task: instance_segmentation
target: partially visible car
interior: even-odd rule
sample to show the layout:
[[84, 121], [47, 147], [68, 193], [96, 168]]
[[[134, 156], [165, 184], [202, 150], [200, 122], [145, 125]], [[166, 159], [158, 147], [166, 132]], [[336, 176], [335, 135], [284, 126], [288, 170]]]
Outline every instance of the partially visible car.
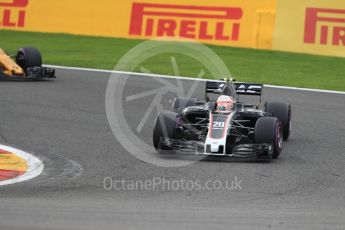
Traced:
[[38, 49], [34, 47], [26, 47], [18, 50], [17, 54], [12, 56], [7, 54], [0, 48], [0, 79], [15, 80], [38, 80], [51, 78], [55, 78], [55, 70], [51, 68], [47, 68], [42, 66], [42, 56]]

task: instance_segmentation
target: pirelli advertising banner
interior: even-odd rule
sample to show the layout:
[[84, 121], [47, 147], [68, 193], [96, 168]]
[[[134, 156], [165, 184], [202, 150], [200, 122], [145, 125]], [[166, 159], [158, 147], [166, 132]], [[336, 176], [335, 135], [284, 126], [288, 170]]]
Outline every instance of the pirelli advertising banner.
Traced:
[[[275, 4], [275, 0], [176, 0], [0, 0], [0, 12], [1, 28], [31, 31], [67, 33], [88, 35], [143, 39], [164, 36], [172, 37], [177, 36], [194, 39], [210, 44], [270, 49], [272, 45], [272, 40]], [[261, 24], [261, 17], [266, 21], [265, 25]]]
[[230, 46], [279, 50], [337, 56], [345, 56], [345, 0], [0, 0], [0, 29], [61, 33], [139, 39], [146, 39], [158, 37], [181, 37], [198, 40], [203, 43]]
[[277, 0], [276, 22], [273, 40], [273, 49], [286, 51], [338, 56], [345, 57], [345, 0]]

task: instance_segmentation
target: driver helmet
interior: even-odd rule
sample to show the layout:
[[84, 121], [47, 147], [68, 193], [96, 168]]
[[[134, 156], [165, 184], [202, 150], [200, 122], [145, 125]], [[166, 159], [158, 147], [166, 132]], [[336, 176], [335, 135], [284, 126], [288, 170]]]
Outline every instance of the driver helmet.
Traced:
[[217, 99], [217, 110], [220, 111], [228, 112], [232, 110], [235, 102], [236, 102], [231, 96], [223, 95]]

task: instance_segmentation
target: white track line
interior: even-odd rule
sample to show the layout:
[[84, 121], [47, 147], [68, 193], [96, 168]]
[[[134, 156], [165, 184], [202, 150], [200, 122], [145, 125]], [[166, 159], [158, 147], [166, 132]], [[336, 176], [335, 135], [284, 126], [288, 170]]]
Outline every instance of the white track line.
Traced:
[[[122, 74], [128, 74], [138, 76], [144, 76], [158, 78], [162, 78], [179, 79], [196, 81], [206, 81], [210, 79], [206, 79], [187, 77], [183, 77], [167, 75], [153, 74], [146, 73], [130, 72], [123, 71], [109, 70], [95, 69], [91, 68], [71, 67], [62, 66], [50, 65], [44, 65], [47, 67], [59, 69], [72, 70], [82, 71], [93, 72], [102, 73], [106, 73], [113, 74], [111, 73]], [[341, 91], [328, 90], [316, 89], [303, 88], [295, 87], [280, 86], [274, 85], [265, 84], [264, 86], [268, 88], [282, 89], [293, 90], [301, 91], [318, 92], [322, 93], [339, 94], [345, 95], [345, 92]]]
[[34, 178], [41, 174], [44, 168], [44, 164], [36, 157], [30, 154], [18, 149], [13, 148], [8, 146], [0, 145], [0, 149], [10, 152], [22, 158], [27, 162], [28, 168], [26, 172], [24, 174], [14, 178], [8, 180], [0, 181], [0, 186], [8, 185], [17, 183], [29, 180]]

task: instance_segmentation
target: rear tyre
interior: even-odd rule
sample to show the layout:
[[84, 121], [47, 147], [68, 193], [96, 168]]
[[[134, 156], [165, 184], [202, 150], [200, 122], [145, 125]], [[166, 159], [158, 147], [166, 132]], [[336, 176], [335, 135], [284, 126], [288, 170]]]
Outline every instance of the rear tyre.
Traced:
[[197, 99], [195, 98], [178, 97], [174, 99], [172, 106], [172, 111], [177, 113], [181, 114], [183, 109], [190, 106], [195, 106], [198, 104], [196, 103]]
[[291, 128], [291, 105], [289, 104], [277, 102], [266, 102], [265, 105], [265, 112], [267, 112], [273, 115], [273, 117], [277, 117], [282, 123], [283, 129], [283, 137], [284, 141], [288, 140], [289, 136], [290, 138]]
[[25, 47], [25, 48], [21, 48], [17, 53], [16, 58], [16, 63], [22, 68], [23, 68], [26, 72], [27, 68], [34, 67], [41, 67], [42, 65], [42, 58], [41, 54], [36, 47]]
[[272, 144], [273, 148], [273, 153], [272, 158], [275, 159], [279, 156], [282, 150], [283, 144], [283, 129], [282, 124], [279, 120], [278, 118], [272, 117], [262, 117], [257, 120], [255, 127], [255, 143], [257, 144], [261, 144], [265, 143], [268, 144]]
[[153, 135], [153, 146], [158, 152], [161, 148], [160, 144], [161, 138], [167, 138], [172, 139], [176, 138], [176, 130], [177, 124], [179, 117], [177, 113], [171, 112], [163, 112], [159, 113], [156, 119], [154, 124]]

